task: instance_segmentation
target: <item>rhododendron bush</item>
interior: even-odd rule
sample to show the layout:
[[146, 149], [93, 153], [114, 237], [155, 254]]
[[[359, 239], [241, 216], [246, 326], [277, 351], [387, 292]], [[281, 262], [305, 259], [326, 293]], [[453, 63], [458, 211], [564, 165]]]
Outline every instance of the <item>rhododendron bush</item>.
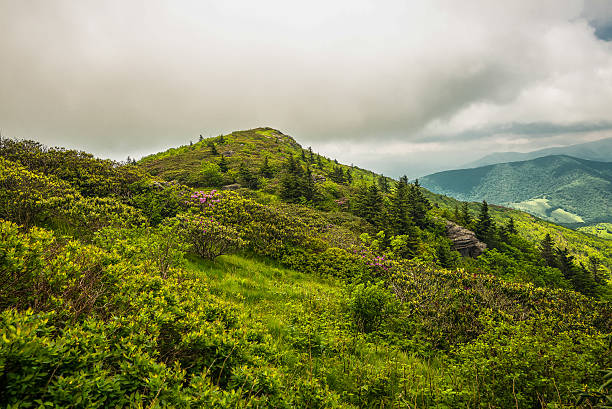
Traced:
[[185, 239], [191, 247], [192, 251], [204, 258], [211, 260], [222, 254], [228, 254], [233, 252], [246, 245], [246, 243], [235, 228], [221, 224], [212, 218], [198, 215], [193, 215], [189, 216], [180, 216], [181, 226], [185, 234]]

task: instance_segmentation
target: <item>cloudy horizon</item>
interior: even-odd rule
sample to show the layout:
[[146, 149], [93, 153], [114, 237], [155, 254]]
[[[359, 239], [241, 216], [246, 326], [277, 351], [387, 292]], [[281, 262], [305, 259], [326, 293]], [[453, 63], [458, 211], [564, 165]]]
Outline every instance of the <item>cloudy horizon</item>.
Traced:
[[456, 167], [495, 151], [527, 151], [612, 137], [612, 4], [605, 0], [575, 1], [519, 1], [501, 4], [482, 0], [458, 2], [447, 0], [424, 2], [354, 0], [333, 2], [243, 1], [141, 1], [45, 0], [19, 1], [0, 0], [0, 50], [3, 62], [0, 66], [0, 126], [3, 136], [34, 139], [48, 145], [82, 149], [106, 158], [138, 157], [209, 136], [262, 126], [274, 127], [327, 156], [396, 177], [405, 173], [412, 177], [447, 168]]

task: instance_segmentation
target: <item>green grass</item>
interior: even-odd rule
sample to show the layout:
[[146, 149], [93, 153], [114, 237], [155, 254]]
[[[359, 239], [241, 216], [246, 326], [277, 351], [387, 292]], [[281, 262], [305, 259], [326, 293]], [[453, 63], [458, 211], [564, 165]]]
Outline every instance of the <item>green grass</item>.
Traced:
[[302, 376], [315, 373], [319, 376], [323, 375], [332, 389], [341, 394], [346, 402], [356, 403], [365, 397], [349, 396], [346, 391], [356, 391], [364, 383], [395, 378], [394, 387], [414, 407], [430, 407], [434, 394], [440, 392], [439, 379], [453, 380], [452, 372], [442, 356], [426, 359], [403, 351], [397, 347], [355, 332], [351, 327], [344, 310], [343, 301], [346, 295], [346, 285], [333, 279], [325, 279], [287, 269], [270, 260], [238, 255], [219, 256], [215, 261], [206, 261], [194, 256], [189, 256], [187, 270], [205, 280], [211, 292], [229, 302], [242, 313], [243, 318], [263, 325], [271, 335], [282, 356], [278, 358], [293, 372]]

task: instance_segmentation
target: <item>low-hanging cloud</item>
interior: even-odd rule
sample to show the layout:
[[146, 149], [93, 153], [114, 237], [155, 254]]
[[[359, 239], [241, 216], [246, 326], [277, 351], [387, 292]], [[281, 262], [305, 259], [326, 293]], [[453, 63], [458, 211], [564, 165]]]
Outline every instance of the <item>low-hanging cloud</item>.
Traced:
[[[453, 152], [478, 135], [481, 150], [496, 148], [516, 134], [525, 150], [535, 146], [529, 139], [543, 123], [560, 134], [610, 136], [609, 122], [612, 103], [612, 46], [600, 33], [612, 20], [611, 6], [602, 1], [515, 1], [502, 4], [486, 1], [439, 1], [421, 2], [356, 0], [298, 2], [274, 0], [248, 1], [160, 1], [29, 0], [0, 2], [0, 97], [0, 128], [9, 136], [33, 138], [51, 145], [77, 146], [115, 159], [185, 143], [197, 137], [259, 126], [273, 126], [332, 155], [352, 146], [357, 159], [379, 169], [389, 154], [370, 147], [382, 144], [397, 146], [395, 168], [384, 171], [400, 175], [410, 164], [408, 159], [418, 151], [419, 160], [437, 160], [442, 150], [451, 164]], [[402, 166], [400, 154], [406, 154], [406, 164]], [[369, 158], [357, 153], [371, 151]], [[429, 143], [444, 140], [444, 146]]]

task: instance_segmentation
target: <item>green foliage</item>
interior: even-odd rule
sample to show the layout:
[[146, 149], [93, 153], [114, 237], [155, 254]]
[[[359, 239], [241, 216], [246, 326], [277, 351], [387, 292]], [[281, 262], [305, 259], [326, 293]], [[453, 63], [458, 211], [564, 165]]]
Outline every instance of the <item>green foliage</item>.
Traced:
[[606, 351], [605, 341], [601, 334], [584, 334], [573, 330], [563, 331], [554, 330], [554, 323], [529, 320], [518, 324], [498, 323], [491, 330], [470, 344], [459, 348], [457, 355], [458, 363], [455, 368], [456, 374], [467, 379], [473, 379], [476, 392], [474, 398], [476, 407], [538, 407], [544, 402], [556, 402], [563, 405], [563, 396], [570, 396], [572, 391], [594, 381], [602, 354]]
[[350, 294], [347, 298], [347, 309], [353, 323], [358, 330], [362, 332], [369, 333], [377, 330], [388, 319], [396, 312], [397, 308], [396, 300], [394, 295], [384, 288], [382, 284], [378, 283], [366, 284], [362, 283], [356, 285], [351, 289]]
[[609, 204], [612, 200], [612, 191], [607, 187], [612, 179], [612, 164], [608, 162], [597, 162], [566, 156], [549, 156], [525, 161], [504, 163], [480, 167], [441, 172], [427, 176], [421, 179], [425, 187], [435, 192], [468, 201], [485, 199], [489, 202], [522, 210], [549, 221], [575, 227], [612, 221]]
[[220, 166], [218, 164], [211, 162], [203, 162], [199, 173], [196, 179], [192, 180], [192, 184], [209, 187], [215, 187], [220, 186], [223, 182], [223, 178]]
[[[0, 216], [10, 220], [0, 222], [0, 407], [214, 407], [225, 408], [484, 407], [570, 407], [579, 390], [592, 405], [605, 397], [597, 371], [610, 366], [609, 338], [612, 319], [606, 293], [610, 254], [599, 240], [536, 221], [519, 212], [488, 205], [475, 224], [470, 219], [477, 206], [435, 196], [403, 178], [387, 193], [384, 178], [366, 170], [345, 166], [301, 148], [291, 138], [266, 127], [202, 141], [146, 158], [137, 166], [102, 161], [82, 153], [11, 142], [0, 148]], [[155, 180], [138, 166], [172, 180], [199, 185], [202, 165], [217, 164], [227, 156], [226, 180], [261, 175], [262, 190], [193, 192], [178, 183]], [[448, 217], [493, 238], [495, 243], [477, 259], [460, 258], [444, 234]], [[552, 258], [551, 267], [537, 245], [548, 232]], [[257, 170], [263, 163], [286, 172], [266, 177]], [[281, 202], [275, 193], [284, 189], [291, 204]], [[332, 174], [339, 179], [342, 183], [320, 179]], [[210, 145], [224, 156], [214, 159]]]
[[223, 225], [212, 218], [201, 216], [184, 215], [179, 216], [181, 232], [184, 236], [185, 241], [189, 243], [190, 247], [195, 253], [204, 258], [211, 260], [223, 254], [228, 254], [237, 250], [245, 246], [246, 242], [241, 238], [237, 230], [232, 227]]

